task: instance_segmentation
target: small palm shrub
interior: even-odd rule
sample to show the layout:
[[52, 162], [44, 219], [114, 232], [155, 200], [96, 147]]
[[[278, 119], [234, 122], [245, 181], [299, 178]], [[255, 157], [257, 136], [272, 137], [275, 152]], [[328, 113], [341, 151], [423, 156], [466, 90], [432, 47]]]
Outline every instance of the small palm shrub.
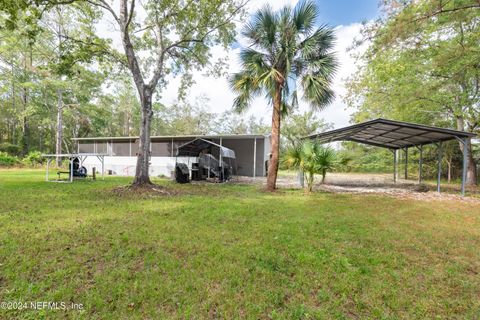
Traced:
[[286, 167], [302, 171], [306, 176], [306, 189], [309, 193], [313, 190], [314, 178], [315, 174], [320, 174], [322, 177], [322, 183], [324, 183], [327, 172], [332, 170], [335, 164], [336, 155], [334, 150], [330, 147], [326, 147], [317, 141], [307, 140], [286, 150], [282, 160]]

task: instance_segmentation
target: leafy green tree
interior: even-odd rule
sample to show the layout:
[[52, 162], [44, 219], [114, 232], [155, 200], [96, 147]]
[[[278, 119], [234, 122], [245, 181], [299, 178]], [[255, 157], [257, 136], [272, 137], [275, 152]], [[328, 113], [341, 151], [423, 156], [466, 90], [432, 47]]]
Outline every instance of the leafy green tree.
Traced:
[[309, 192], [313, 191], [314, 179], [315, 174], [320, 174], [322, 178], [321, 182], [324, 183], [327, 171], [331, 171], [335, 165], [335, 152], [332, 148], [323, 146], [321, 143], [315, 140], [306, 140], [301, 143], [294, 145], [287, 149], [282, 159], [283, 163], [289, 168], [299, 170], [306, 174], [306, 183], [307, 181], [306, 190]]
[[[358, 111], [353, 118], [357, 121], [379, 117], [384, 117], [427, 124], [454, 128], [471, 132], [478, 132], [480, 128], [480, 52], [479, 48], [480, 34], [480, 4], [475, 0], [447, 1], [426, 0], [422, 1], [386, 1], [387, 14], [384, 19], [365, 26], [363, 33], [365, 38], [371, 40], [369, 48], [360, 58], [365, 64], [356, 75], [349, 81], [347, 103], [357, 106]], [[476, 165], [471, 142], [468, 143], [467, 185], [476, 184]]]
[[[152, 98], [154, 93], [159, 91], [166, 84], [165, 79], [167, 75], [187, 74], [185, 83], [189, 83], [189, 75], [192, 70], [199, 69], [209, 64], [210, 56], [210, 46], [217, 44], [226, 46], [233, 40], [234, 32], [233, 18], [240, 14], [245, 3], [237, 0], [213, 0], [189, 1], [185, 2], [176, 0], [162, 1], [148, 1], [141, 3], [134, 0], [120, 0], [118, 10], [105, 0], [92, 0], [87, 3], [108, 14], [119, 27], [124, 53], [120, 58], [131, 74], [140, 98], [141, 110], [139, 148], [134, 184], [139, 186], [151, 184], [149, 177], [149, 162], [151, 123], [153, 115]], [[137, 8], [140, 3], [143, 10], [140, 14]]]
[[332, 101], [334, 94], [330, 87], [336, 66], [335, 58], [331, 50], [333, 46], [334, 36], [333, 31], [325, 26], [315, 27], [320, 11], [313, 1], [302, 1], [293, 9], [287, 6], [277, 12], [272, 11], [271, 7], [267, 6], [257, 12], [245, 26], [242, 33], [248, 41], [248, 46], [242, 49], [240, 56], [243, 70], [231, 77], [231, 87], [237, 95], [234, 104], [234, 109], [240, 112], [248, 108], [252, 99], [260, 95], [267, 97], [273, 107], [272, 117], [271, 138], [272, 154], [268, 169], [267, 182], [267, 190], [272, 191], [276, 188], [276, 181], [279, 162], [281, 116], [298, 104], [297, 86], [303, 90], [303, 99], [316, 109], [322, 108]]
[[226, 111], [216, 117], [213, 132], [217, 134], [267, 134], [270, 130], [269, 126], [265, 124], [263, 118], [258, 119], [252, 115], [250, 117], [246, 118], [239, 114], [231, 111]]
[[285, 141], [284, 145], [288, 148], [288, 147], [293, 146], [300, 142], [302, 138], [315, 133], [319, 133], [333, 128], [333, 124], [325, 122], [323, 118], [318, 118], [314, 111], [310, 110], [302, 113], [294, 113], [287, 116], [283, 124], [282, 137], [284, 137]]
[[[45, 13], [33, 24], [29, 15], [32, 10], [17, 11], [14, 29], [0, 28], [0, 89], [4, 94], [0, 96], [0, 116], [4, 121], [0, 121], [0, 139], [22, 147], [21, 154], [26, 154], [30, 150], [55, 151], [55, 146], [65, 150], [71, 150], [72, 145], [71, 138], [82, 133], [83, 128], [91, 127], [89, 120], [95, 108], [92, 103], [99, 95], [99, 88], [104, 79], [104, 74], [91, 68], [92, 56], [88, 54], [79, 55], [68, 45], [67, 38], [79, 34], [88, 34], [85, 30], [91, 28], [97, 20], [89, 16], [79, 17], [77, 11], [64, 9], [61, 14], [63, 24], [59, 24], [54, 18], [59, 16], [56, 12]], [[68, 27], [62, 27], [62, 33], [58, 34], [58, 27], [68, 23]], [[4, 22], [1, 16], [0, 25]]]

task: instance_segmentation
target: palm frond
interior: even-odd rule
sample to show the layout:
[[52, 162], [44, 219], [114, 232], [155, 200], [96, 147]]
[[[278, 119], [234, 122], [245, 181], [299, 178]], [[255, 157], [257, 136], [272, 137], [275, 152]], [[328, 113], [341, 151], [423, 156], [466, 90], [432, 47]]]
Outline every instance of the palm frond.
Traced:
[[303, 33], [308, 34], [312, 31], [315, 26], [315, 23], [319, 15], [319, 11], [317, 5], [313, 1], [307, 0], [309, 1], [301, 1], [295, 8], [293, 16], [293, 23], [297, 31]]
[[281, 95], [281, 106], [282, 114], [287, 114], [298, 105], [297, 87], [301, 86], [303, 97], [314, 108], [321, 109], [333, 100], [334, 95], [330, 86], [336, 70], [337, 63], [334, 55], [331, 51], [334, 41], [334, 34], [332, 29], [325, 25], [316, 28], [315, 25], [319, 15], [318, 9], [313, 0], [303, 0], [294, 8], [287, 6], [277, 12], [267, 5], [255, 13], [252, 18], [245, 26], [242, 33], [250, 42], [250, 47], [242, 49], [240, 56], [243, 71], [236, 76], [232, 77], [231, 86], [237, 95], [234, 105], [235, 110], [245, 110], [249, 105], [253, 95], [264, 94], [271, 104], [274, 97], [277, 93]]
[[335, 43], [335, 36], [333, 30], [326, 25], [322, 25], [312, 34], [308, 37], [303, 40], [299, 45], [299, 55], [306, 60], [312, 60], [319, 56], [319, 55], [323, 55], [331, 50]]
[[242, 31], [242, 35], [250, 41], [250, 45], [256, 45], [268, 50], [270, 53], [270, 49], [275, 42], [276, 31], [278, 23], [277, 22], [277, 16], [273, 10], [270, 5], [267, 4], [261, 9], [256, 12], [253, 16], [251, 21], [247, 23]]
[[229, 83], [232, 91], [234, 91], [237, 95], [234, 100], [233, 107], [234, 111], [239, 112], [237, 113], [243, 112], [248, 109], [252, 100], [261, 93], [261, 89], [258, 85], [256, 79], [246, 72], [235, 73], [229, 80]]
[[318, 74], [313, 74], [311, 73], [304, 76], [301, 81], [302, 86], [304, 94], [303, 96], [304, 100], [310, 104], [314, 109], [320, 110], [332, 102], [335, 96], [333, 91], [330, 87], [330, 83], [329, 79], [322, 76]]

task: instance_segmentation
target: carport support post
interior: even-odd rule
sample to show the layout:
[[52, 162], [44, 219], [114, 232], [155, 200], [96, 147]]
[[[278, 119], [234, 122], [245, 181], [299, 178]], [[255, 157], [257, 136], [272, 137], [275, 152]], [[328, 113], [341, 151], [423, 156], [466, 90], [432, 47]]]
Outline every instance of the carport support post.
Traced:
[[395, 150], [397, 149], [393, 150], [394, 169], [394, 172], [393, 177], [394, 183], [396, 183], [397, 177], [397, 150]]
[[439, 142], [438, 145], [438, 160], [437, 185], [437, 191], [439, 194], [441, 190], [440, 189], [441, 171], [442, 152], [442, 142]]
[[405, 148], [404, 153], [405, 153], [404, 166], [404, 179], [407, 180], [408, 178], [408, 148]]
[[422, 172], [423, 156], [423, 146], [422, 144], [419, 148], [419, 153], [420, 151], [419, 158], [419, 175], [418, 182], [419, 184], [422, 183]]
[[463, 161], [462, 174], [461, 191], [463, 197], [465, 194], [465, 187], [467, 171], [468, 149], [467, 145], [468, 139], [469, 138], [465, 138], [462, 142], [463, 142]]

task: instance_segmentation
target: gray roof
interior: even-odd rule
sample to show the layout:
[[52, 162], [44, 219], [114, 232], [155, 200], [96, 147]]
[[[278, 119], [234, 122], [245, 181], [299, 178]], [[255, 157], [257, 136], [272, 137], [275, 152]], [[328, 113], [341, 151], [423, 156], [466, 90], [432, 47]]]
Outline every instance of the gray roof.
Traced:
[[207, 148], [211, 145], [218, 147], [222, 156], [222, 157], [235, 159], [235, 153], [233, 150], [207, 140], [199, 138], [197, 138], [178, 147], [177, 150], [177, 156], [190, 156], [197, 157], [203, 150]]
[[383, 119], [379, 118], [374, 120], [364, 122], [346, 127], [312, 135], [304, 138], [317, 139], [323, 142], [344, 141], [351, 141], [381, 147], [392, 149], [398, 149], [440, 142], [449, 140], [475, 137], [475, 134], [466, 132], [405, 122]]
[[[210, 139], [218, 139], [222, 138], [227, 139], [247, 139], [262, 138], [269, 137], [269, 135], [253, 134], [227, 134], [225, 135], [177, 135], [155, 136], [151, 136], [152, 142], [153, 140], [172, 139], [190, 139], [192, 140], [197, 138]], [[72, 140], [77, 141], [95, 141], [128, 140], [135, 140], [139, 138], [138, 136], [127, 136], [123, 137], [90, 137], [72, 138]]]

